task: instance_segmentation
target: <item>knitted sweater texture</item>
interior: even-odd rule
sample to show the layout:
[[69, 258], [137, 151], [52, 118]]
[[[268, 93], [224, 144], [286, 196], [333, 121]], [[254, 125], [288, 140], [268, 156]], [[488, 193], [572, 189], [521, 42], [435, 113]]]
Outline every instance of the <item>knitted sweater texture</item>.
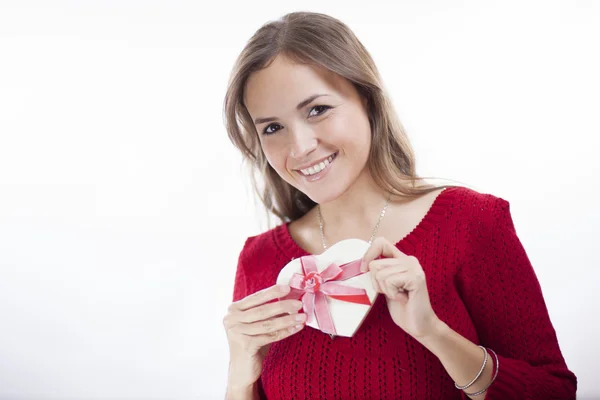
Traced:
[[[575, 399], [577, 379], [567, 366], [561, 352], [536, 274], [515, 229], [507, 200], [460, 186], [445, 189], [440, 193], [427, 213], [416, 227], [396, 245], [399, 250], [418, 259], [425, 273], [431, 304], [437, 316], [451, 328], [474, 343], [483, 345], [495, 351], [499, 359], [498, 376], [486, 393], [486, 400], [522, 399], [526, 400]], [[296, 334], [272, 344], [264, 361], [262, 374], [258, 382], [261, 399], [406, 399], [467, 400], [462, 390], [456, 389], [452, 380], [437, 357], [394, 323], [390, 316], [384, 296], [380, 295], [358, 331], [351, 338], [330, 336], [308, 326]], [[279, 271], [291, 260], [308, 254], [291, 238], [287, 222], [261, 234], [248, 238], [239, 256], [233, 295], [234, 301], [275, 284]]]

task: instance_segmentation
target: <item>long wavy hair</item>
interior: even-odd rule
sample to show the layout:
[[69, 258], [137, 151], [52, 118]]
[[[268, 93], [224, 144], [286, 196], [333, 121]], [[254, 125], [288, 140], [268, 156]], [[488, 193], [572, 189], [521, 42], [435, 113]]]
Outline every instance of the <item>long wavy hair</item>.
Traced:
[[319, 66], [335, 73], [351, 82], [362, 97], [366, 99], [372, 137], [367, 165], [374, 180], [382, 188], [399, 196], [416, 197], [443, 188], [456, 185], [435, 185], [415, 186], [415, 182], [426, 177], [417, 176], [414, 153], [406, 134], [386, 93], [377, 68], [371, 56], [354, 34], [344, 23], [328, 15], [311, 12], [291, 12], [275, 21], [270, 21], [258, 29], [243, 48], [232, 69], [224, 101], [224, 116], [227, 133], [233, 144], [241, 151], [244, 161], [250, 164], [250, 176], [253, 189], [266, 209], [268, 220], [272, 215], [284, 222], [293, 221], [303, 216], [316, 205], [309, 197], [282, 179], [268, 162], [262, 150], [257, 132], [248, 111], [243, 102], [246, 82], [252, 73], [269, 66], [276, 56], [281, 55], [299, 63]]

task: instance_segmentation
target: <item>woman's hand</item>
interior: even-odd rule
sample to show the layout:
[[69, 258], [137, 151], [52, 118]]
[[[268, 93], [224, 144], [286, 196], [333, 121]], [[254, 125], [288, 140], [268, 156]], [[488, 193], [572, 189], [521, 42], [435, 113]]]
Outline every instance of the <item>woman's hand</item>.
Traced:
[[407, 256], [383, 237], [379, 237], [373, 241], [371, 246], [363, 256], [362, 271], [370, 271], [373, 285], [376, 291], [385, 295], [389, 311], [394, 322], [405, 331], [416, 339], [421, 339], [435, 332], [441, 322], [433, 310], [431, 306], [427, 288], [425, 274], [417, 258], [413, 256]]
[[300, 331], [303, 327], [306, 320], [306, 314], [297, 312], [302, 308], [302, 302], [298, 300], [285, 300], [274, 302], [269, 302], [284, 296], [290, 292], [289, 286], [280, 286], [276, 285], [255, 293], [231, 304], [223, 321], [227, 336], [230, 353], [229, 387], [234, 388], [245, 388], [250, 387], [259, 379], [262, 369], [262, 365], [271, 343], [278, 341]]

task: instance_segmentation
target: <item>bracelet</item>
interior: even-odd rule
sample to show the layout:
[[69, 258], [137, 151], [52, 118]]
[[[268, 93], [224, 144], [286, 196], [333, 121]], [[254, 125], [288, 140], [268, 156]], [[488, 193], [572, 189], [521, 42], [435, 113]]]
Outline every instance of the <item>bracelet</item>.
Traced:
[[467, 393], [465, 392], [466, 395], [471, 396], [476, 396], [485, 392], [491, 385], [495, 380], [498, 374], [499, 366], [499, 362], [498, 358], [496, 354], [492, 349], [487, 349], [492, 352], [496, 360], [496, 368], [495, 373], [492, 379], [488, 385], [482, 390], [478, 392], [474, 393]]
[[486, 365], [488, 357], [488, 354], [484, 346], [479, 345], [478, 347], [479, 347], [483, 350], [484, 354], [484, 359], [483, 364], [478, 374], [477, 375], [471, 382], [464, 386], [459, 386], [455, 381], [455, 387], [458, 389], [463, 390], [473, 385], [473, 384], [481, 375]]

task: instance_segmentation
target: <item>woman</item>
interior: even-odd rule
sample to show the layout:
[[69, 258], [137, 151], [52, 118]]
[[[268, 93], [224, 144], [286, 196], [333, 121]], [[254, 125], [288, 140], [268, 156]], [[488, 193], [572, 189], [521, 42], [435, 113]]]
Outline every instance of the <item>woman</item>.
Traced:
[[[229, 136], [263, 181], [255, 186], [267, 211], [280, 218], [283, 223], [265, 233], [248, 238], [239, 256], [233, 301], [224, 320], [230, 350], [230, 364], [227, 397], [233, 399], [574, 399], [578, 379], [566, 366], [534, 271], [516, 234], [507, 200], [463, 187], [428, 185], [416, 173], [413, 151], [391, 105], [371, 57], [349, 28], [339, 21], [320, 13], [296, 12], [260, 28], [244, 48], [233, 71], [224, 104]], [[284, 299], [290, 286], [275, 286], [279, 271], [293, 258], [322, 253], [329, 246], [349, 237], [373, 241], [363, 258], [363, 271], [370, 271], [374, 288], [381, 293], [360, 328], [352, 337], [334, 337], [308, 326], [299, 300]]]

